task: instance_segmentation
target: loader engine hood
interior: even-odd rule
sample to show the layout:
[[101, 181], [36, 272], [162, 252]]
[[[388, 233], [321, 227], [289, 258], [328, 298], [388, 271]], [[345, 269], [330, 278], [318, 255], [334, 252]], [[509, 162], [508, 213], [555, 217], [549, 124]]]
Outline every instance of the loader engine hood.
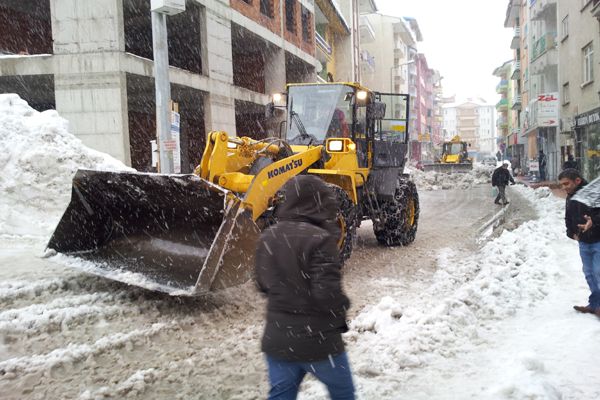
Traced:
[[335, 194], [319, 177], [312, 175], [301, 175], [293, 178], [284, 185], [281, 190], [282, 198], [276, 209], [276, 217], [281, 220], [305, 221], [322, 227], [326, 222], [335, 220], [338, 206]]

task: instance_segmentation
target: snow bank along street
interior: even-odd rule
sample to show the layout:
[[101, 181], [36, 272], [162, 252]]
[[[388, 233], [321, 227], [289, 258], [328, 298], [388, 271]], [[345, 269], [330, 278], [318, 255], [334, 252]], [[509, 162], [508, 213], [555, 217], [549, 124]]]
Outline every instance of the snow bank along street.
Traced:
[[[267, 388], [266, 368], [258, 345], [262, 331], [264, 301], [251, 283], [199, 298], [177, 298], [155, 293], [92, 276], [65, 266], [64, 258], [43, 253], [45, 245], [69, 200], [72, 177], [77, 168], [126, 169], [120, 162], [85, 147], [68, 132], [68, 123], [53, 111], [38, 113], [15, 95], [0, 95], [0, 382], [0, 399], [99, 399], [103, 398], [186, 399], [265, 399]], [[369, 265], [384, 259], [363, 255], [359, 242], [344, 278], [354, 303], [349, 333], [345, 335], [359, 399], [600, 399], [600, 366], [592, 355], [600, 346], [600, 321], [595, 316], [576, 314], [570, 307], [585, 302], [588, 292], [582, 273], [576, 244], [565, 237], [563, 225], [564, 200], [553, 197], [548, 190], [513, 186], [507, 194], [535, 209], [535, 218], [529, 220], [489, 236], [474, 251], [422, 236], [411, 246], [384, 250], [399, 265], [420, 247], [422, 262], [431, 268], [430, 276], [414, 285], [424, 271], [394, 266], [394, 273], [380, 274], [391, 265]], [[436, 174], [433, 183], [417, 173], [416, 179], [423, 199], [436, 199], [440, 206], [421, 210], [431, 214], [432, 227], [423, 226], [423, 234], [435, 228], [435, 214], [443, 206], [430, 190], [455, 187], [463, 190], [448, 190], [448, 197], [490, 191], [485, 172], [476, 168], [473, 173], [461, 175], [464, 187], [452, 175]], [[312, 378], [303, 383], [300, 399], [326, 399], [324, 388]], [[480, 199], [481, 209], [493, 216], [498, 211], [489, 194]], [[371, 237], [367, 223], [361, 229], [365, 237]], [[462, 214], [451, 217], [463, 221], [473, 216]], [[467, 236], [474, 232], [456, 231], [454, 237]], [[368, 293], [359, 293], [363, 287], [378, 287]]]

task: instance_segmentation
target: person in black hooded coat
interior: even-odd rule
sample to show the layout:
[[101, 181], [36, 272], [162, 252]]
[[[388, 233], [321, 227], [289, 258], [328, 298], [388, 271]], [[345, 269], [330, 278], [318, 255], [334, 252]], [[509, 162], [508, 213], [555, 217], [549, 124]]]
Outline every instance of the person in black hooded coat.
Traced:
[[259, 289], [267, 295], [266, 323], [261, 345], [261, 349], [266, 355], [269, 372], [270, 388], [269, 399], [295, 399], [301, 382], [308, 371], [327, 386], [332, 399], [354, 399], [354, 387], [342, 336], [348, 329], [346, 322], [346, 313], [350, 303], [341, 286], [341, 265], [334, 226], [338, 207], [338, 202], [334, 191], [317, 176], [309, 175], [300, 175], [287, 182], [282, 189], [283, 200], [277, 207], [275, 212], [277, 223], [262, 231], [256, 250], [256, 277]]

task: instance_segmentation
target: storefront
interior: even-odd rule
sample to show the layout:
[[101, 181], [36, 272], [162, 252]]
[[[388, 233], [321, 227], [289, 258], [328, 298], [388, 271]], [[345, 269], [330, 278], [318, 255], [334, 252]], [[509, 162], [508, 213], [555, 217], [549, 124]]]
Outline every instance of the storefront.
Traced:
[[585, 179], [590, 180], [600, 176], [600, 107], [593, 110], [576, 116], [575, 119], [575, 129], [576, 135], [575, 156], [581, 168], [582, 173]]

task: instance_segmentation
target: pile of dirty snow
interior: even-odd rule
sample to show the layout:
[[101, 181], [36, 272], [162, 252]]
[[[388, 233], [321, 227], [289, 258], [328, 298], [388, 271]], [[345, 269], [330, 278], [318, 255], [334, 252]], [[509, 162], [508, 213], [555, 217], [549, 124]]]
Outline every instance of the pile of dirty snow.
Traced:
[[81, 141], [68, 131], [68, 121], [64, 119], [54, 110], [39, 112], [32, 108], [16, 94], [0, 94], [0, 235], [48, 237], [58, 222], [70, 199], [72, 177], [79, 168], [107, 170], [120, 170], [129, 169], [124, 164], [108, 155], [91, 149], [83, 145]]
[[473, 186], [483, 184], [489, 184], [491, 181], [491, 176], [495, 167], [479, 164], [475, 164], [472, 170], [467, 172], [441, 172], [429, 171], [425, 172], [417, 169], [411, 169], [412, 178], [419, 189], [428, 191], [430, 190], [467, 189]]

